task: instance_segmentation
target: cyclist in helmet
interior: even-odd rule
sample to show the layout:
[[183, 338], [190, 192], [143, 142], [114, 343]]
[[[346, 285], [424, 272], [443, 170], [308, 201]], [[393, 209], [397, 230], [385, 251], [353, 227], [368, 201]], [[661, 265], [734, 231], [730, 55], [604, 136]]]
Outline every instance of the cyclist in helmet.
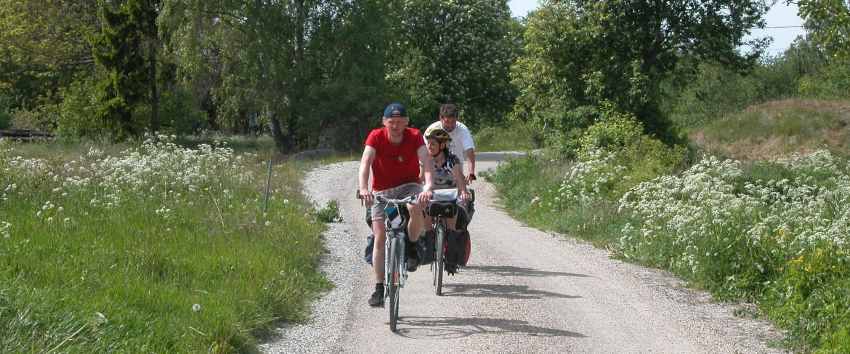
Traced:
[[427, 143], [427, 148], [434, 165], [433, 183], [434, 189], [444, 189], [457, 188], [459, 199], [464, 200], [469, 200], [470, 198], [465, 179], [462, 172], [461, 163], [458, 157], [450, 152], [449, 147], [451, 143], [452, 139], [448, 132], [441, 128], [433, 127], [426, 130], [425, 136]]
[[[449, 147], [452, 139], [448, 132], [438, 127], [433, 127], [426, 130], [425, 136], [427, 147], [433, 166], [432, 178], [434, 189], [458, 189], [458, 214], [446, 220], [448, 231], [451, 236], [448, 240], [450, 246], [459, 250], [465, 247], [469, 240], [467, 230], [457, 230], [456, 225], [466, 225], [469, 216], [468, 207], [472, 198], [462, 171], [462, 165], [457, 156], [450, 152]], [[458, 264], [462, 265], [466, 263], [467, 252], [466, 257], [451, 257], [447, 256], [446, 269], [450, 274], [454, 274]], [[426, 237], [433, 237], [434, 233], [433, 226], [433, 221], [430, 216], [426, 215]], [[458, 217], [465, 221], [458, 224]]]

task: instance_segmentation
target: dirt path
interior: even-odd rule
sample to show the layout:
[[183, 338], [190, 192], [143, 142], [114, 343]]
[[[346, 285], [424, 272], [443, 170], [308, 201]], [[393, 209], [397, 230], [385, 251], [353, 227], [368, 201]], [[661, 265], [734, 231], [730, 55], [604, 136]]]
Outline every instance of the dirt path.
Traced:
[[[493, 186], [483, 181], [474, 182], [477, 196], [475, 219], [470, 227], [474, 247], [469, 266], [459, 274], [445, 279], [444, 296], [436, 296], [431, 285], [431, 274], [427, 265], [411, 275], [401, 294], [399, 333], [390, 333], [386, 308], [371, 308], [365, 303], [372, 289], [370, 270], [360, 257], [368, 230], [363, 220], [364, 211], [352, 197], [355, 189], [357, 162], [349, 162], [323, 167], [310, 173], [306, 186], [322, 206], [329, 199], [339, 200], [344, 222], [333, 226], [325, 236], [329, 251], [322, 269], [337, 286], [313, 305], [313, 318], [307, 323], [281, 329], [281, 337], [263, 346], [264, 351], [278, 353], [307, 352], [395, 352], [408, 353], [431, 352], [550, 352], [554, 353], [581, 352], [749, 353], [781, 352], [766, 345], [781, 337], [765, 322], [733, 316], [736, 306], [712, 303], [708, 295], [683, 288], [681, 282], [666, 273], [609, 259], [606, 252], [561, 236], [554, 236], [525, 226], [506, 215], [499, 207]], [[496, 167], [497, 162], [481, 161], [479, 170]]]

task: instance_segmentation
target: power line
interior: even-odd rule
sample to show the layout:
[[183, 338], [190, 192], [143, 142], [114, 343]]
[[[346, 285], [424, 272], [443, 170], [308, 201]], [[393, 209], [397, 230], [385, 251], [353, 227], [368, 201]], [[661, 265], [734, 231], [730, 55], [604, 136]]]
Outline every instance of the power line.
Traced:
[[802, 28], [805, 26], [799, 25], [790, 25], [788, 26], [767, 26], [763, 28], [766, 29], [775, 29], [792, 28]]

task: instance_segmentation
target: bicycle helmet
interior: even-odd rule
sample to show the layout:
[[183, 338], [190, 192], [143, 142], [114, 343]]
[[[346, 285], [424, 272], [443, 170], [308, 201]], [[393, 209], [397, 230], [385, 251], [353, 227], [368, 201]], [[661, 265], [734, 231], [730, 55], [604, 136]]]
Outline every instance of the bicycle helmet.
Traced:
[[452, 139], [448, 132], [441, 128], [434, 127], [427, 129], [425, 135], [426, 139], [434, 139], [440, 142], [450, 142]]

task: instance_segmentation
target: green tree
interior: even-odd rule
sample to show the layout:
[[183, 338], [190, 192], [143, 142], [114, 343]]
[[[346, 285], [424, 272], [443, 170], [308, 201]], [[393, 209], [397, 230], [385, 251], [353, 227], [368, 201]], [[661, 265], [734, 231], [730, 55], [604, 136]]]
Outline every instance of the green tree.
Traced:
[[508, 76], [511, 64], [517, 55], [519, 50], [514, 32], [518, 28], [505, 0], [468, 1], [436, 0], [405, 0], [400, 9], [403, 16], [396, 26], [397, 30], [401, 35], [390, 66], [390, 83], [403, 100], [409, 103], [411, 115], [429, 121], [436, 117], [439, 103], [456, 102], [463, 111], [463, 120], [469, 124], [476, 125], [501, 121], [512, 105], [515, 93]]
[[785, 1], [788, 3], [798, 3], [799, 14], [805, 21], [805, 26], [811, 35], [814, 41], [818, 44], [831, 55], [839, 58], [850, 59], [850, 3], [846, 0], [801, 0], [797, 1]]
[[58, 100], [58, 93], [60, 89], [67, 86], [82, 73], [90, 74], [93, 67], [90, 46], [83, 38], [97, 26], [96, 0], [30, 0], [26, 1], [14, 0], [0, 0], [0, 94], [15, 98], [10, 103], [12, 109], [32, 109], [39, 105], [53, 103]]
[[162, 23], [172, 51], [182, 54], [179, 63], [180, 80], [189, 82], [201, 92], [207, 92], [219, 121], [231, 127], [245, 126], [252, 122], [267, 123], [280, 151], [285, 152], [317, 144], [325, 129], [338, 122], [348, 129], [362, 121], [376, 119], [384, 89], [384, 63], [387, 1], [373, 0], [353, 2], [341, 0], [302, 0], [287, 2], [219, 2], [170, 0], [164, 2]]
[[101, 32], [91, 37], [93, 55], [101, 73], [101, 78], [98, 84], [99, 98], [98, 117], [110, 126], [116, 138], [120, 140], [141, 135], [145, 122], [133, 114], [144, 104], [151, 104], [150, 130], [155, 131], [159, 128], [158, 111], [158, 97], [156, 82], [157, 30], [158, 0], [128, 0], [118, 5], [106, 2], [100, 3]]
[[[692, 63], [713, 60], [741, 71], [751, 67], [764, 49], [765, 40], [759, 39], [748, 43], [743, 40], [751, 28], [763, 26], [762, 16], [768, 7], [764, 1], [732, 0], [699, 1], [695, 0], [661, 1], [545, 1], [541, 7], [529, 16], [525, 38], [525, 52], [513, 68], [512, 77], [520, 92], [514, 111], [515, 118], [534, 121], [542, 127], [575, 107], [603, 105], [610, 101], [618, 110], [635, 114], [649, 133], [670, 142], [676, 137], [668, 120], [660, 113], [661, 83], [677, 66], [684, 57], [693, 58]], [[743, 55], [737, 49], [746, 43], [754, 47], [751, 53]]]

